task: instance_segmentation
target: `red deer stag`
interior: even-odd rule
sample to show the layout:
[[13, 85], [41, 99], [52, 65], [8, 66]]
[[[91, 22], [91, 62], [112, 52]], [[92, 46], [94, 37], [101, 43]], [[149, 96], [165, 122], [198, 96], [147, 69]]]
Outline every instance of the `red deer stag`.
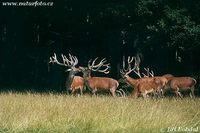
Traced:
[[63, 62], [64, 63], [60, 63], [57, 59], [57, 57], [55, 53], [54, 52], [54, 56], [50, 57], [50, 62], [48, 63], [56, 63], [56, 64], [68, 67], [70, 68], [65, 71], [69, 71], [68, 83], [67, 81], [66, 84], [66, 89], [71, 91], [71, 95], [72, 94], [77, 90], [81, 90], [80, 91], [81, 96], [83, 94], [84, 82], [83, 78], [79, 76], [74, 76], [80, 71], [78, 70], [80, 69], [76, 68], [76, 65], [78, 64], [78, 60], [76, 56], [71, 56], [73, 55], [69, 54], [69, 59], [64, 55], [63, 54], [61, 55]]
[[[125, 66], [123, 62], [123, 69], [120, 70], [121, 76], [125, 79], [126, 83], [130, 85], [134, 88], [131, 94], [131, 97], [137, 97], [139, 93], [140, 94], [141, 94], [143, 98], [146, 98], [147, 94], [150, 93], [157, 93], [157, 91], [160, 95], [161, 87], [161, 81], [159, 79], [152, 77], [141, 77], [141, 75], [139, 69], [140, 60], [139, 56], [135, 57], [131, 57], [133, 58], [128, 57], [128, 67], [126, 71]], [[132, 71], [137, 74], [140, 78], [139, 79], [135, 79], [131, 78], [128, 74], [130, 74]], [[133, 61], [134, 58], [135, 60], [135, 64], [133, 68], [131, 68], [131, 64]]]
[[118, 88], [119, 84], [117, 80], [111, 78], [105, 77], [92, 77], [91, 75], [91, 71], [95, 71], [100, 72], [107, 74], [109, 73], [110, 64], [104, 64], [106, 63], [106, 59], [105, 58], [101, 60], [97, 65], [96, 63], [98, 57], [92, 61], [93, 60], [90, 60], [88, 62], [88, 66], [86, 67], [79, 67], [82, 72], [83, 72], [84, 82], [89, 89], [90, 89], [93, 94], [93, 95], [97, 95], [95, 94], [97, 90], [102, 90], [106, 91], [107, 90], [111, 92], [113, 97], [117, 96], [116, 95], [116, 89]]
[[174, 93], [175, 91], [176, 96], [178, 96], [182, 98], [183, 97], [180, 92], [183, 91], [190, 90], [191, 92], [190, 91], [190, 96], [191, 98], [195, 96], [194, 92], [196, 83], [196, 80], [194, 78], [190, 77], [173, 77], [168, 83], [168, 88], [170, 88]]

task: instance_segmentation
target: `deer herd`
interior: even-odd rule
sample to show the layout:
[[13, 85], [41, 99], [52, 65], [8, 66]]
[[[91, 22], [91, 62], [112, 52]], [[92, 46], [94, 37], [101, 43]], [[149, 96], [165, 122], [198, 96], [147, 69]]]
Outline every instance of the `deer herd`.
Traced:
[[[128, 57], [127, 62], [123, 59], [122, 66], [120, 70], [120, 75], [124, 82], [131, 86], [132, 90], [130, 97], [137, 97], [141, 96], [144, 98], [148, 97], [151, 94], [158, 97], [164, 97], [165, 93], [169, 91], [173, 92], [178, 97], [184, 97], [181, 93], [183, 91], [188, 91], [190, 96], [191, 97], [195, 97], [194, 93], [196, 82], [195, 78], [189, 77], [176, 77], [171, 74], [167, 74], [160, 76], [154, 76], [154, 72], [149, 70], [149, 68], [143, 68], [147, 72], [140, 74], [140, 63], [141, 61], [138, 55], [135, 57]], [[62, 63], [58, 61], [56, 53], [50, 57], [49, 63], [55, 63], [59, 65], [67, 67], [66, 72], [70, 72], [69, 73], [68, 81], [66, 83], [66, 87], [72, 94], [79, 89], [82, 96], [83, 94], [84, 87], [90, 88], [89, 89], [95, 96], [97, 91], [110, 91], [113, 97], [115, 97], [117, 92], [121, 95], [125, 97], [125, 92], [119, 88], [119, 82], [113, 78], [105, 77], [93, 77], [91, 73], [94, 72], [98, 72], [106, 74], [110, 73], [110, 66], [105, 57], [99, 61], [98, 57], [93, 60], [89, 60], [87, 66], [78, 66], [78, 61], [77, 57], [70, 54], [68, 57], [62, 54]], [[129, 76], [130, 72], [135, 74], [139, 77], [136, 79]], [[83, 77], [75, 75], [80, 72], [83, 73]]]

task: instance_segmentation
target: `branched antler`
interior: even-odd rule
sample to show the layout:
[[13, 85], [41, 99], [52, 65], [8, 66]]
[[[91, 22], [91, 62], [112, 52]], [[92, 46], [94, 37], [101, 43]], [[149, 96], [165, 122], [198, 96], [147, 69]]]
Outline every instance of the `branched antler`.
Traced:
[[[104, 64], [107, 62], [106, 58], [103, 58], [100, 62], [96, 64], [96, 62], [98, 58], [98, 57], [93, 60], [94, 61], [91, 60], [88, 61], [88, 68], [93, 71], [96, 71], [101, 72], [107, 74], [109, 73], [110, 65], [110, 63]], [[92, 63], [90, 62], [92, 61]]]
[[[125, 62], [123, 58], [123, 69], [120, 70], [120, 73], [124, 75], [127, 75], [133, 71], [135, 72], [133, 73], [136, 73], [141, 79], [141, 75], [139, 70], [140, 60], [139, 56], [135, 57], [131, 57], [129, 56], [127, 60], [128, 66], [127, 70], [126, 68], [125, 70]], [[134, 66], [135, 67], [131, 68], [131, 64], [133, 61], [134, 59], [135, 61]]]
[[62, 63], [58, 61], [56, 53], [54, 53], [54, 55], [50, 57], [50, 59], [49, 63], [55, 63], [59, 65], [70, 67], [74, 67], [78, 64], [78, 60], [76, 56], [71, 56], [73, 55], [69, 54], [69, 60], [65, 55], [61, 54], [61, 55], [63, 62], [64, 63]]
[[145, 70], [147, 74], [142, 73], [144, 77], [151, 77], [149, 76], [154, 77], [154, 73], [151, 69], [151, 72], [149, 68], [144, 68], [144, 70]]

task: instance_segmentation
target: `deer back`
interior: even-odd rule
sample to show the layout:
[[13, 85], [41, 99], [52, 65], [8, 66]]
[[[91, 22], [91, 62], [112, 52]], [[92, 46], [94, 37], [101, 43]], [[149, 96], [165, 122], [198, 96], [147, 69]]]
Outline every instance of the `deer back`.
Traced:
[[172, 79], [174, 76], [171, 74], [165, 74], [160, 77], [165, 77], [168, 81]]
[[147, 89], [150, 88], [157, 88], [157, 87], [162, 85], [162, 80], [161, 82], [160, 78], [154, 77], [144, 77], [140, 79], [139, 84], [144, 84], [143, 87], [144, 85]]
[[106, 89], [117, 88], [119, 85], [118, 81], [114, 79], [105, 77], [92, 77], [90, 78], [88, 83], [90, 88], [93, 89], [97, 88], [100, 89]]
[[173, 78], [169, 81], [169, 84], [172, 89], [173, 88], [177, 87], [180, 88], [186, 88], [195, 86], [196, 82], [197, 81], [193, 78], [189, 77], [175, 77]]

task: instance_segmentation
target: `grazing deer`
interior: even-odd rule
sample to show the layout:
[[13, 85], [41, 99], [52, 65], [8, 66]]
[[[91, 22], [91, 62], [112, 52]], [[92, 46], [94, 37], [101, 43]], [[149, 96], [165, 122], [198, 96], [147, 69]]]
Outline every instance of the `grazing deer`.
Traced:
[[193, 78], [189, 77], [173, 77], [168, 83], [168, 88], [170, 88], [174, 93], [175, 91], [176, 96], [178, 97], [178, 96], [182, 98], [183, 97], [180, 92], [181, 91], [190, 90], [191, 92], [190, 91], [190, 96], [191, 98], [195, 96], [194, 93], [196, 82], [197, 81]]
[[[141, 75], [139, 69], [140, 60], [139, 56], [133, 58], [128, 57], [128, 68], [126, 71], [124, 63], [123, 64], [123, 69], [120, 70], [121, 75], [124, 80], [125, 78], [126, 83], [130, 85], [134, 88], [131, 94], [131, 98], [132, 97], [138, 96], [138, 94], [141, 94], [143, 98], [146, 98], [147, 94], [150, 93], [154, 93], [159, 92], [160, 95], [161, 87], [161, 81], [159, 79], [152, 77], [141, 77]], [[130, 74], [132, 71], [140, 77], [139, 79], [135, 79], [131, 78], [128, 74]], [[133, 61], [134, 58], [135, 60], [135, 64], [133, 68], [131, 68], [131, 64]]]
[[50, 62], [48, 63], [56, 63], [56, 64], [68, 67], [70, 68], [65, 71], [67, 72], [68, 70], [69, 74], [68, 81], [66, 83], [66, 89], [72, 92], [70, 93], [73, 94], [76, 90], [80, 90], [80, 93], [82, 96], [83, 92], [84, 82], [83, 78], [79, 76], [74, 76], [80, 71], [78, 70], [80, 69], [76, 68], [76, 65], [78, 64], [78, 60], [76, 56], [71, 56], [73, 55], [69, 54], [69, 59], [64, 55], [63, 54], [61, 55], [63, 62], [64, 63], [60, 63], [57, 59], [57, 57], [55, 53], [54, 52], [54, 56], [50, 57]]
[[88, 66], [86, 67], [79, 67], [80, 71], [84, 72], [83, 73], [84, 82], [86, 85], [86, 86], [90, 88], [93, 95], [97, 95], [95, 94], [97, 90], [102, 90], [106, 91], [107, 90], [111, 92], [113, 97], [117, 96], [116, 95], [116, 89], [118, 88], [119, 84], [117, 80], [111, 78], [105, 77], [92, 77], [91, 75], [91, 71], [95, 71], [100, 72], [107, 74], [109, 73], [110, 64], [104, 64], [106, 63], [106, 59], [105, 58], [101, 60], [98, 64], [95, 64], [98, 58], [97, 56], [96, 60], [95, 58], [91, 64], [92, 59], [88, 61]]

